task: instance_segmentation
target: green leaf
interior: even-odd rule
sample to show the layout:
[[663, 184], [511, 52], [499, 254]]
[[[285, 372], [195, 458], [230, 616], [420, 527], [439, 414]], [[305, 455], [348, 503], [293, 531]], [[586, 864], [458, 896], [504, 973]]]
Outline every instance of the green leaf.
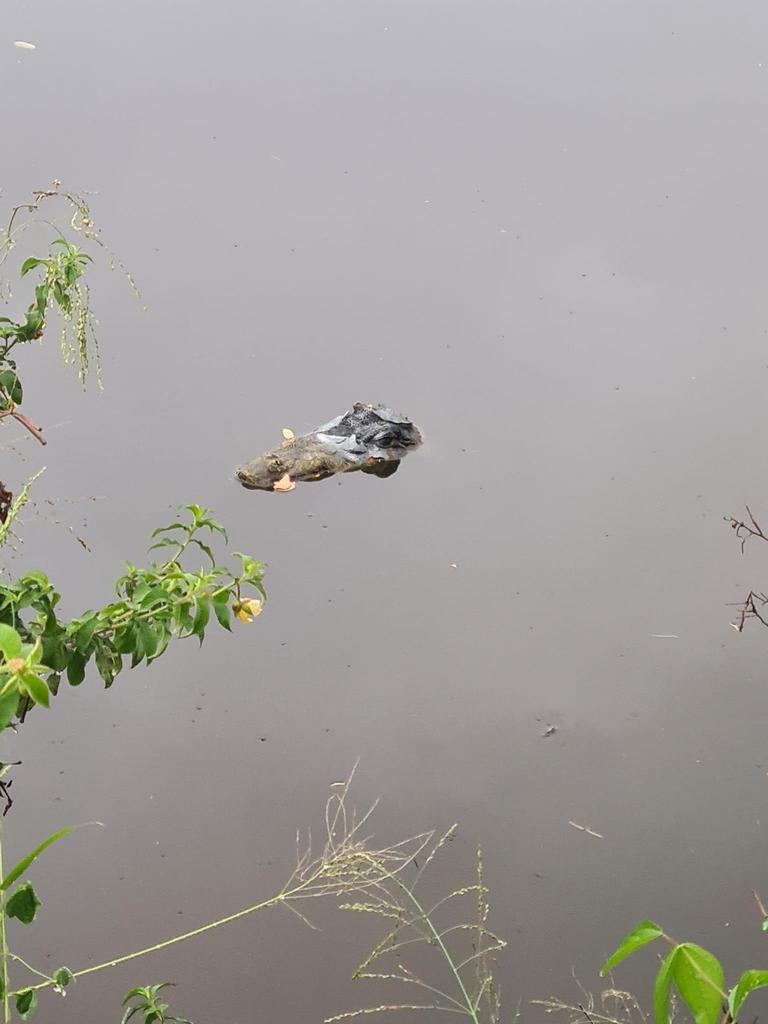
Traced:
[[17, 690], [11, 690], [0, 698], [0, 731], [9, 725], [15, 714], [18, 706], [19, 696]]
[[5, 908], [6, 915], [11, 918], [15, 918], [25, 924], [30, 924], [34, 919], [41, 903], [31, 883], [27, 881], [17, 888], [7, 901]]
[[211, 603], [210, 598], [204, 597], [199, 597], [196, 601], [196, 608], [192, 628], [192, 633], [199, 637], [201, 644], [205, 629], [209, 620]]
[[35, 583], [43, 589], [50, 587], [50, 581], [46, 574], [41, 571], [33, 570], [26, 573], [22, 579], [22, 582], [26, 582]]
[[67, 667], [67, 678], [70, 685], [77, 686], [83, 682], [85, 676], [86, 656], [74, 650], [70, 655]]
[[38, 704], [48, 708], [50, 703], [50, 693], [48, 687], [43, 679], [34, 673], [27, 671], [21, 677], [24, 688], [33, 701]]
[[223, 600], [215, 600], [212, 602], [214, 614], [222, 627], [231, 632], [230, 610], [228, 603], [228, 594], [223, 594]]
[[680, 946], [675, 946], [664, 960], [657, 974], [654, 985], [654, 1011], [656, 1024], [670, 1024], [669, 1001], [670, 989], [672, 978], [672, 971]]
[[89, 648], [95, 631], [98, 625], [98, 617], [96, 612], [93, 612], [82, 624], [75, 634], [75, 646], [78, 652], [85, 653]]
[[169, 537], [165, 537], [151, 545], [148, 549], [150, 551], [161, 548], [168, 547], [174, 547], [178, 548], [180, 544], [180, 540]]
[[52, 976], [57, 985], [64, 990], [68, 986], [75, 980], [74, 975], [70, 970], [70, 969], [64, 966], [54, 971]]
[[117, 631], [114, 638], [114, 646], [117, 652], [124, 654], [133, 653], [137, 645], [137, 635], [135, 623], [130, 623]]
[[45, 664], [55, 671], [60, 672], [66, 669], [69, 658], [68, 653], [61, 635], [57, 635], [49, 636], [43, 635], [42, 658]]
[[191, 538], [191, 543], [195, 545], [206, 554], [210, 561], [212, 566], [215, 566], [216, 562], [214, 555], [211, 549], [208, 545], [196, 538]]
[[95, 661], [96, 667], [106, 687], [110, 686], [122, 667], [122, 659], [121, 655], [105, 644], [97, 649], [95, 657]]
[[31, 257], [24, 261], [21, 267], [20, 276], [23, 277], [33, 269], [40, 265], [44, 265], [46, 261], [44, 260]]
[[719, 1024], [722, 1016], [722, 1005], [726, 997], [723, 991], [725, 983], [723, 969], [717, 958], [708, 951], [693, 943], [684, 943], [679, 946], [672, 969], [672, 975], [682, 997], [690, 1009], [697, 1024]]
[[125, 1006], [130, 1000], [139, 996], [146, 997], [146, 988], [142, 987], [135, 987], [128, 992], [122, 1001], [122, 1005]]
[[26, 1020], [32, 1015], [36, 1008], [37, 1004], [37, 992], [31, 989], [27, 989], [16, 994], [15, 1003], [16, 1010], [22, 1020]]
[[663, 936], [663, 931], [658, 925], [651, 921], [643, 921], [626, 936], [614, 952], [603, 965], [600, 971], [600, 976], [603, 977], [619, 963], [638, 949], [652, 941]]
[[17, 404], [21, 403], [23, 395], [22, 387], [15, 369], [8, 368], [0, 372], [0, 385], [9, 395], [12, 401]]
[[158, 634], [149, 622], [142, 620], [137, 623], [138, 644], [138, 648], [141, 654], [149, 661], [156, 653], [162, 641], [162, 637]]
[[51, 845], [72, 832], [79, 826], [73, 826], [71, 827], [66, 827], [54, 833], [48, 837], [29, 853], [18, 862], [0, 882], [0, 891], [4, 891], [26, 872], [28, 868], [37, 858], [43, 852]]
[[18, 657], [21, 650], [21, 639], [17, 631], [10, 626], [4, 624], [0, 624], [0, 649], [7, 660]]
[[149, 536], [154, 537], [166, 532], [177, 530], [181, 530], [183, 532], [187, 532], [188, 527], [179, 522], [175, 522], [169, 525], [155, 529]]
[[158, 604], [168, 602], [168, 595], [165, 590], [158, 586], [150, 589], [143, 595], [139, 603], [142, 609], [146, 609]]
[[735, 1020], [747, 995], [754, 990], [768, 985], [768, 971], [762, 970], [746, 970], [741, 976], [737, 984], [728, 994], [728, 1003], [730, 1015]]

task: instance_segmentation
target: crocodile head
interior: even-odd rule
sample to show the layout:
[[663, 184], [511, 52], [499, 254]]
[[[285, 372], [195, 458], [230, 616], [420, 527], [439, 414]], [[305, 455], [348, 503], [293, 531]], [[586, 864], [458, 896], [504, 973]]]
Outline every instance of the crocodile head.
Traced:
[[275, 452], [269, 452], [255, 458], [238, 469], [236, 475], [239, 482], [247, 489], [273, 490], [274, 486], [284, 475], [287, 471], [286, 465]]

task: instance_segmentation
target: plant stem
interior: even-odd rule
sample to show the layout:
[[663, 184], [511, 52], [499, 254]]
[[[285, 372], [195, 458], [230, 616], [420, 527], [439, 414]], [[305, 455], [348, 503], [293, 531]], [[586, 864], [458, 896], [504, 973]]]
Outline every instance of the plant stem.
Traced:
[[35, 968], [24, 960], [24, 959], [16, 954], [8, 952], [8, 957], [13, 960], [23, 965], [28, 970], [39, 977], [43, 978], [55, 985], [55, 979]]
[[[72, 973], [76, 979], [109, 968], [114, 967], [129, 961], [158, 951], [197, 936], [261, 910], [286, 902], [301, 895], [304, 890], [310, 889], [322, 873], [322, 868], [310, 875], [292, 888], [285, 889], [276, 895], [244, 909], [153, 945]], [[55, 983], [52, 979], [32, 986], [27, 986], [21, 991], [45, 989]], [[8, 996], [16, 996], [18, 992], [12, 991]]]
[[[4, 1024], [10, 1024], [11, 1018], [8, 973], [8, 950], [6, 932], [6, 913], [5, 909], [6, 897], [4, 893], [0, 899], [0, 976], [2, 980], [3, 1000], [3, 1018]], [[2, 849], [2, 822], [0, 822], [0, 878], [4, 877]]]
[[466, 1014], [474, 1024], [480, 1024], [477, 1010], [467, 990], [458, 968], [453, 959], [439, 932], [435, 927], [428, 913], [410, 889], [396, 876], [390, 874], [390, 877], [408, 898], [414, 906], [427, 927], [446, 962], [456, 982], [466, 1007]]

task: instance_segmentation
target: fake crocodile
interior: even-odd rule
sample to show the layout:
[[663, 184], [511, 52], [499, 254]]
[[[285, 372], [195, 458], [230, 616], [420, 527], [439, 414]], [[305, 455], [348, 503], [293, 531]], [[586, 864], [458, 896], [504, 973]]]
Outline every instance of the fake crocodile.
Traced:
[[384, 478], [396, 472], [402, 459], [422, 443], [421, 431], [410, 420], [382, 405], [356, 403], [350, 410], [305, 435], [295, 436], [286, 429], [283, 442], [237, 469], [237, 478], [245, 488], [285, 492], [293, 490], [297, 481], [314, 481], [324, 479], [336, 474], [358, 471]]

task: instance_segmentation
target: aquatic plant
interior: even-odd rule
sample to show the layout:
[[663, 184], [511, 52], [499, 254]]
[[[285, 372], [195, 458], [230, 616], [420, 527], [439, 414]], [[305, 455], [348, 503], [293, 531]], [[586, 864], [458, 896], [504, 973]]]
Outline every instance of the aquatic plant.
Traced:
[[[723, 966], [715, 955], [695, 942], [679, 942], [667, 935], [659, 925], [646, 919], [628, 933], [600, 969], [601, 976], [609, 975], [621, 962], [641, 948], [657, 940], [665, 942], [670, 948], [660, 965], [654, 982], [653, 1007], [656, 1024], [671, 1024], [675, 1016], [675, 1001], [679, 1000], [688, 1009], [696, 1024], [737, 1024], [747, 998], [755, 990], [768, 986], [768, 970], [756, 969], [744, 970], [734, 985], [727, 987]], [[579, 1018], [597, 1024], [631, 1024], [635, 1019], [645, 1024], [646, 1018], [636, 998], [612, 988], [603, 994], [601, 1009], [597, 1008], [593, 999], [588, 997], [575, 1007], [555, 999], [534, 1001], [549, 1011], [564, 1011], [570, 1013], [574, 1021]], [[619, 1009], [618, 1014], [605, 1011], [610, 1001]], [[763, 916], [763, 929], [768, 931], [768, 917]]]
[[[75, 831], [71, 827], [52, 834], [24, 857], [5, 875], [2, 866], [2, 839], [0, 835], [0, 988], [4, 1010], [4, 1024], [11, 1020], [12, 1007], [23, 1021], [36, 1009], [39, 994], [46, 990], [62, 996], [76, 980], [126, 963], [186, 941], [268, 908], [284, 907], [307, 924], [307, 901], [323, 898], [340, 900], [340, 910], [376, 914], [388, 920], [387, 933], [355, 971], [354, 978], [392, 980], [428, 992], [429, 1003], [401, 1002], [349, 1011], [326, 1019], [328, 1024], [366, 1014], [400, 1010], [443, 1010], [464, 1015], [475, 1024], [498, 1024], [500, 999], [491, 968], [491, 956], [505, 944], [487, 928], [488, 906], [479, 853], [475, 881], [426, 907], [414, 892], [430, 863], [454, 834], [455, 827], [441, 837], [431, 830], [385, 846], [375, 844], [365, 831], [376, 804], [359, 817], [348, 800], [352, 776], [344, 783], [333, 786], [325, 807], [322, 848], [313, 850], [310, 831], [297, 837], [295, 865], [280, 891], [235, 912], [146, 947], [122, 954], [81, 970], [62, 967], [49, 973], [22, 960], [11, 948], [7, 926], [12, 918], [27, 926], [36, 920], [42, 901], [28, 879], [22, 882], [9, 894], [10, 887], [21, 880], [46, 849]], [[402, 960], [402, 950], [421, 944], [436, 950], [448, 968], [456, 991], [444, 991], [419, 975]], [[145, 1014], [145, 1024], [187, 1020], [166, 1014], [168, 1006], [158, 998], [167, 983], [132, 989], [125, 997], [127, 1023], [137, 1013]], [[474, 900], [475, 920], [438, 923], [438, 915], [466, 895]], [[373, 963], [392, 955], [398, 958], [396, 970], [371, 970]], [[455, 936], [466, 935], [469, 948], [460, 955], [450, 947]], [[17, 970], [39, 979], [18, 984]], [[0, 768], [0, 782], [10, 766]]]
[[[423, 863], [412, 880], [406, 881], [402, 875], [388, 875], [371, 892], [366, 901], [341, 904], [340, 909], [379, 916], [390, 922], [385, 934], [354, 972], [353, 978], [394, 982], [399, 985], [414, 987], [428, 994], [429, 1002], [384, 1004], [345, 1012], [325, 1019], [325, 1024], [331, 1024], [369, 1014], [405, 1010], [419, 1011], [426, 1010], [443, 1011], [465, 1016], [475, 1024], [498, 1024], [500, 1017], [500, 994], [492, 971], [493, 955], [507, 944], [488, 928], [488, 891], [483, 880], [482, 852], [478, 847], [475, 882], [457, 889], [427, 907], [415, 891], [424, 872], [444, 845], [455, 837], [455, 825], [436, 842], [432, 842]], [[405, 948], [410, 953], [424, 945], [435, 949], [448, 970], [452, 992], [424, 978], [415, 967], [409, 965], [403, 954]], [[450, 908], [463, 897], [470, 897], [474, 903], [474, 920], [440, 921], [446, 907]], [[460, 953], [452, 947], [457, 935], [468, 939], [469, 948]]]

